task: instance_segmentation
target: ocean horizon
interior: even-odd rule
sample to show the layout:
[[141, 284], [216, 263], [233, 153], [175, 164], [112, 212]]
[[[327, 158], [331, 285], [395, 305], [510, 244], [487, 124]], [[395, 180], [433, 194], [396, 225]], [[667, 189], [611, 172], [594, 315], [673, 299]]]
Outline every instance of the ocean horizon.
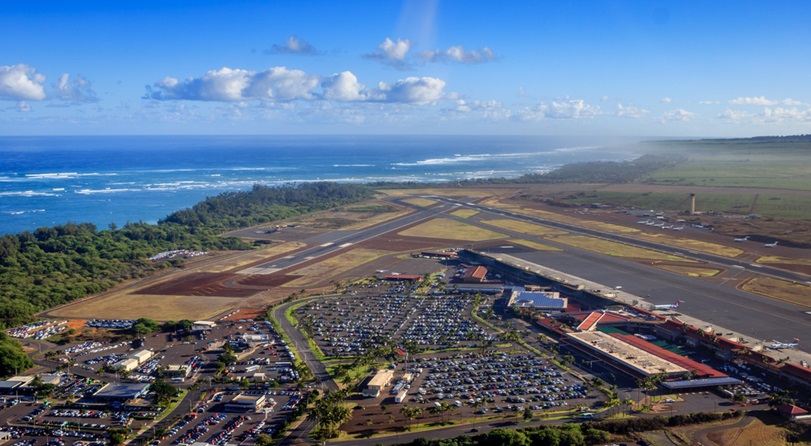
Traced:
[[0, 137], [0, 234], [14, 233], [73, 222], [90, 222], [100, 228], [140, 221], [154, 223], [171, 213], [223, 192], [247, 190], [255, 184], [274, 186], [314, 181], [331, 181], [345, 183], [399, 182], [444, 183], [469, 179], [518, 177], [525, 174], [546, 172], [568, 163], [602, 160], [629, 160], [641, 155], [628, 149], [629, 144], [639, 140], [592, 137], [519, 136], [339, 136], [27, 136]]

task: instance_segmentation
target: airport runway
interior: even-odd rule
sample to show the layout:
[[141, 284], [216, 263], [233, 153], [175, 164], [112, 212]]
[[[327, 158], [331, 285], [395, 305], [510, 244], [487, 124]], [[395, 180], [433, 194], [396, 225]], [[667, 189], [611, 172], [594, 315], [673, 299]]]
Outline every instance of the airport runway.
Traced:
[[684, 257], [721, 265], [727, 268], [743, 268], [755, 274], [767, 275], [790, 281], [806, 282], [811, 280], [811, 276], [799, 273], [762, 265], [753, 266], [750, 262], [674, 247], [642, 240], [638, 240], [631, 237], [603, 232], [517, 213], [511, 211], [479, 205], [441, 197], [431, 197], [447, 203], [459, 204], [480, 211], [484, 211], [501, 216], [539, 224], [564, 230], [602, 238]]
[[[556, 243], [552, 240], [542, 239], [498, 228], [499, 232], [556, 246], [565, 250], [559, 252], [493, 247], [486, 248], [491, 253], [501, 252], [591, 281], [603, 284], [608, 288], [622, 286], [622, 291], [638, 296], [648, 302], [656, 304], [672, 304], [678, 299], [685, 301], [677, 311], [711, 325], [721, 327], [771, 343], [772, 340], [787, 342], [797, 337], [801, 338], [800, 350], [811, 352], [810, 343], [803, 346], [802, 337], [811, 330], [811, 315], [805, 313], [807, 308], [744, 292], [734, 288], [645, 266], [629, 260], [599, 254]], [[473, 208], [485, 215], [513, 218], [546, 225], [538, 219], [483, 206], [462, 204], [467, 207]], [[474, 219], [463, 219], [467, 223], [493, 230], [489, 225], [479, 223]], [[555, 226], [571, 231], [584, 232], [567, 225]], [[589, 230], [589, 232], [611, 240], [612, 236]], [[721, 265], [729, 268], [729, 264], [735, 264], [734, 260], [722, 259], [728, 261]], [[673, 248], [657, 246], [660, 251]], [[461, 203], [454, 200], [446, 200], [452, 202]]]
[[[289, 269], [299, 264], [342, 250], [351, 246], [423, 220], [434, 218], [453, 206], [449, 204], [442, 204], [428, 209], [422, 209], [412, 214], [365, 229], [354, 231], [336, 231], [325, 234], [319, 235], [315, 241], [318, 245], [312, 247], [288, 256], [284, 257], [250, 268], [251, 274], [268, 274], [283, 270]], [[398, 202], [398, 204], [413, 208], [413, 206]], [[314, 240], [305, 240], [309, 245]]]

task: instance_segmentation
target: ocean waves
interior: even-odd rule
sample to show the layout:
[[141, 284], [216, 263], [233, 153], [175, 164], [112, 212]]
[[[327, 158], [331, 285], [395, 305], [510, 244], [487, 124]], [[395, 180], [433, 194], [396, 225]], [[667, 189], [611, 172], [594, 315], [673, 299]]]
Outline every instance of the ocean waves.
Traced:
[[[178, 210], [220, 193], [249, 190], [255, 184], [277, 186], [319, 181], [346, 183], [411, 182], [418, 183], [438, 183], [498, 177], [513, 178], [528, 173], [544, 172], [566, 163], [599, 159], [614, 160], [628, 159], [630, 155], [607, 151], [589, 141], [555, 138], [483, 137], [336, 136], [287, 138], [265, 137], [225, 138], [148, 138], [149, 150], [133, 148], [140, 139], [131, 137], [89, 138], [86, 150], [67, 150], [79, 144], [76, 139], [49, 138], [52, 149], [38, 151], [35, 158], [25, 146], [25, 140], [14, 139], [14, 149], [3, 149], [3, 140], [0, 136], [0, 153], [5, 157], [0, 172], [0, 232], [17, 232], [69, 222], [89, 222], [105, 228], [112, 221], [120, 226], [128, 221], [157, 221]], [[180, 139], [183, 147], [194, 148], [194, 157], [175, 150]], [[30, 143], [39, 148], [43, 143], [41, 138]]]

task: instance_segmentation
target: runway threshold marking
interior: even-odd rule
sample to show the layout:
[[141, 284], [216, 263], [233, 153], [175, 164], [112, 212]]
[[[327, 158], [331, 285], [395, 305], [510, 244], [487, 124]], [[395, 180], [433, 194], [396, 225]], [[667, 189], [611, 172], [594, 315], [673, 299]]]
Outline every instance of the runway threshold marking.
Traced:
[[334, 245], [334, 242], [326, 242], [328, 243], [321, 244], [320, 247], [328, 247]]
[[347, 243], [346, 243], [339, 245], [339, 248], [344, 248], [352, 245], [354, 243], [349, 242]]

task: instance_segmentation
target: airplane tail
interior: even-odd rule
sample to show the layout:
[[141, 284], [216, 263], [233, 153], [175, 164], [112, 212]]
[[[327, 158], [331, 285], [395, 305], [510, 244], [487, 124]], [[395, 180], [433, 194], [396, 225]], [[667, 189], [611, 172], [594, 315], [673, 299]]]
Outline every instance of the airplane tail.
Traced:
[[682, 302], [681, 300], [677, 300], [673, 306], [674, 309], [679, 307], [680, 303]]

